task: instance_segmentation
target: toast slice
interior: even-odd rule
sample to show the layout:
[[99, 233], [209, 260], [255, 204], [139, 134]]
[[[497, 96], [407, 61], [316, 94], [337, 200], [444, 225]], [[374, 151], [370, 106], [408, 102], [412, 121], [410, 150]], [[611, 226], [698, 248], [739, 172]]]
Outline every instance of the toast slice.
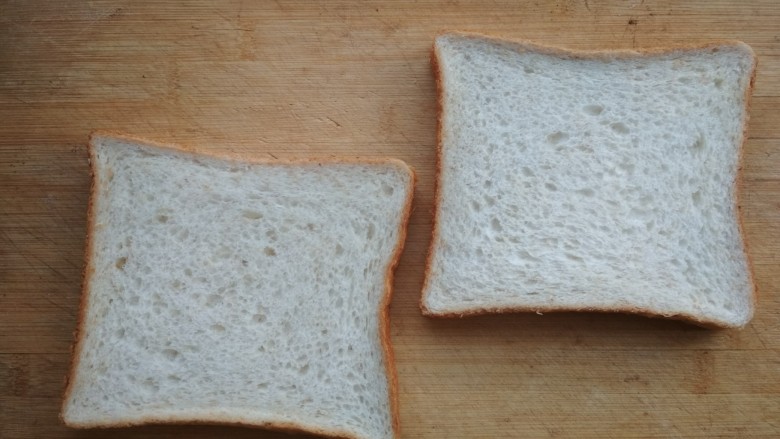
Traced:
[[389, 337], [388, 311], [393, 276], [403, 245], [413, 192], [414, 173], [399, 160], [256, 161], [203, 155], [128, 137], [97, 133], [91, 139], [89, 148], [93, 177], [83, 299], [72, 368], [61, 414], [65, 424], [74, 427], [105, 427], [155, 423], [205, 423], [236, 424], [351, 438], [391, 438], [397, 433], [396, 377]]
[[698, 47], [640, 51], [578, 52], [472, 34], [446, 33], [434, 39], [433, 61], [440, 99], [437, 189], [434, 228], [421, 304], [424, 315], [449, 316], [512, 311], [616, 311], [684, 319], [707, 326], [741, 327], [749, 321], [754, 311], [755, 289], [742, 235], [738, 203], [741, 152], [746, 138], [749, 100], [757, 62], [751, 47], [739, 42], [715, 43]]

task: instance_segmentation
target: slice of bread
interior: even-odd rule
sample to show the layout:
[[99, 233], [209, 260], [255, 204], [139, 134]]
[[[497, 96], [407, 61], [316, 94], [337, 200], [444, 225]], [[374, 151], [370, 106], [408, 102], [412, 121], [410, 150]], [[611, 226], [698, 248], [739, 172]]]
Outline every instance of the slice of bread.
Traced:
[[84, 291], [72, 371], [63, 402], [62, 419], [72, 427], [124, 426], [147, 423], [226, 423], [355, 438], [391, 438], [397, 433], [396, 377], [390, 344], [388, 315], [393, 271], [402, 251], [415, 180], [412, 170], [399, 160], [262, 162], [198, 154], [126, 137], [95, 133], [89, 143], [93, 178]]
[[438, 174], [434, 228], [421, 307], [426, 315], [447, 316], [514, 311], [618, 311], [684, 319], [707, 326], [738, 327], [745, 325], [753, 314], [755, 289], [742, 235], [737, 199], [742, 145], [745, 141], [749, 102], [757, 59], [748, 45], [737, 42], [716, 43], [699, 47], [641, 51], [577, 52], [468, 34], [451, 33], [436, 37], [432, 59], [440, 95]]

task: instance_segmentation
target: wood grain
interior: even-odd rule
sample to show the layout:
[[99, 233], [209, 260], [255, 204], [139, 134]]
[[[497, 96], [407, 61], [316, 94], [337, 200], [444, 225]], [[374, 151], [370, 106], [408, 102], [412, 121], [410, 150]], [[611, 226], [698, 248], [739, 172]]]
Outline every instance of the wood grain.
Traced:
[[[418, 169], [419, 181], [407, 245], [398, 271], [392, 313], [392, 332], [398, 364], [403, 437], [593, 437], [780, 437], [780, 239], [780, 26], [780, 3], [771, 1], [619, 1], [489, 2], [272, 2], [191, 0], [182, 2], [124, 1], [59, 2], [8, 0], [0, 2], [0, 438], [290, 437], [260, 430], [205, 426], [162, 426], [100, 431], [72, 431], [60, 425], [57, 416], [79, 297], [89, 181], [85, 145], [90, 130], [110, 129], [207, 150], [224, 150], [282, 157], [313, 154], [399, 157]], [[761, 296], [755, 320], [743, 331], [709, 331], [675, 322], [629, 316], [596, 314], [505, 315], [453, 320], [424, 319], [417, 308], [431, 226], [435, 131], [435, 91], [428, 58], [433, 35], [441, 29], [471, 30], [587, 49], [643, 47], [727, 38], [741, 39], [754, 47], [760, 58], [745, 160], [745, 183], [741, 193], [746, 230]]]

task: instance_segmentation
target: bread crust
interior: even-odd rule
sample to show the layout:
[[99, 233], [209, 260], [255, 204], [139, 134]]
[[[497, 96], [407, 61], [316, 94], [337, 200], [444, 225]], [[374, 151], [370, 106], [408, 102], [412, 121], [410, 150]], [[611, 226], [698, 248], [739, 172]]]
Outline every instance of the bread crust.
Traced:
[[78, 366], [83, 343], [86, 312], [89, 298], [87, 293], [89, 289], [89, 285], [94, 268], [92, 264], [92, 257], [94, 244], [93, 239], [95, 224], [94, 214], [96, 210], [94, 205], [97, 198], [97, 185], [95, 153], [91, 138], [88, 144], [88, 160], [90, 168], [90, 193], [87, 212], [87, 231], [85, 240], [84, 257], [85, 261], [82, 276], [81, 298], [77, 316], [77, 325], [73, 335], [74, 341], [71, 345], [71, 363], [69, 373], [65, 378], [65, 388], [59, 418], [65, 424], [64, 411], [65, 404], [73, 390], [73, 378]]
[[731, 40], [716, 40], [705, 43], [637, 49], [593, 50], [574, 50], [548, 45], [541, 45], [527, 40], [498, 38], [474, 32], [440, 31], [434, 38], [434, 42], [431, 52], [431, 63], [437, 90], [437, 130], [436, 161], [432, 236], [426, 261], [423, 288], [420, 301], [420, 307], [422, 314], [429, 317], [446, 318], [518, 312], [594, 312], [635, 314], [650, 317], [660, 317], [683, 321], [707, 328], [715, 329], [726, 328], [738, 328], [745, 325], [731, 325], [721, 321], [711, 320], [686, 313], [668, 315], [656, 312], [650, 309], [634, 307], [571, 307], [563, 306], [541, 307], [508, 306], [504, 307], [471, 307], [462, 311], [444, 312], [436, 312], [426, 306], [425, 299], [428, 293], [432, 264], [440, 238], [438, 220], [441, 204], [443, 137], [444, 89], [442, 71], [439, 65], [439, 56], [436, 38], [443, 35], [453, 35], [487, 41], [497, 44], [568, 59], [602, 60], [639, 58], [656, 55], [699, 50], [710, 50], [725, 46], [739, 47], [748, 51], [753, 61], [750, 74], [749, 84], [745, 91], [745, 108], [742, 124], [742, 138], [739, 145], [737, 174], [734, 183], [734, 202], [736, 218], [748, 267], [748, 275], [752, 290], [750, 308], [753, 313], [758, 297], [758, 290], [756, 285], [753, 264], [749, 253], [739, 199], [739, 193], [742, 183], [743, 155], [746, 144], [750, 105], [750, 100], [754, 86], [758, 59], [751, 47], [741, 41]]
[[337, 439], [362, 439], [358, 436], [353, 435], [346, 431], [333, 429], [334, 430], [323, 429], [318, 427], [281, 421], [276, 422], [272, 421], [261, 423], [255, 423], [248, 421], [231, 420], [215, 416], [212, 418], [204, 417], [196, 420], [184, 418], [179, 419], [174, 417], [155, 417], [141, 418], [135, 421], [119, 422], [112, 424], [67, 424], [68, 427], [78, 429], [108, 429], [134, 427], [152, 424], [163, 425], [216, 425], [262, 429], [292, 434], [313, 434], [325, 437]]
[[442, 182], [442, 156], [443, 134], [443, 104], [444, 96], [442, 75], [438, 59], [437, 47], [434, 41], [431, 51], [431, 65], [434, 75], [437, 93], [437, 102], [436, 107], [437, 111], [436, 154], [436, 160], [434, 178], [434, 205], [432, 211], [432, 235], [429, 246], [424, 269], [424, 280], [419, 305], [423, 315], [430, 316], [437, 316], [425, 304], [425, 298], [428, 292], [431, 275], [430, 271], [432, 266], [436, 248], [439, 240], [438, 221], [439, 214]]
[[380, 336], [383, 347], [385, 366], [388, 378], [388, 387], [391, 403], [393, 430], [396, 437], [400, 436], [400, 416], [398, 400], [398, 379], [391, 339], [390, 306], [392, 299], [394, 275], [402, 254], [408, 230], [408, 225], [411, 214], [414, 190], [416, 183], [416, 174], [413, 168], [407, 167], [410, 181], [410, 189], [405, 200], [398, 232], [398, 241], [391, 260], [386, 269], [385, 284], [385, 293], [379, 309]]
[[749, 245], [744, 225], [744, 218], [740, 201], [740, 189], [742, 188], [744, 176], [744, 153], [748, 138], [748, 129], [752, 99], [758, 65], [758, 58], [750, 46], [744, 45], [749, 49], [752, 56], [752, 61], [751, 72], [748, 87], [746, 87], [744, 100], [745, 102], [742, 125], [742, 137], [738, 153], [738, 165], [736, 178], [734, 184], [734, 196], [735, 210], [739, 231], [742, 238], [743, 250], [747, 262], [749, 281], [752, 287], [751, 308], [754, 313], [759, 297], [759, 292], [757, 284], [755, 282], [755, 270], [752, 258], [749, 249]]
[[404, 202], [399, 225], [397, 242], [385, 272], [384, 288], [378, 311], [380, 343], [382, 347], [384, 368], [386, 372], [393, 436], [398, 437], [400, 433], [398, 399], [398, 381], [390, 335], [390, 305], [392, 298], [394, 273], [403, 251], [417, 178], [414, 169], [401, 160], [390, 158], [328, 157], [311, 157], [287, 159], [268, 159], [233, 153], [228, 154], [205, 152], [198, 152], [193, 148], [175, 144], [168, 144], [117, 132], [103, 130], [91, 132], [88, 147], [91, 181], [87, 215], [87, 230], [84, 256], [85, 260], [77, 326], [74, 332], [74, 342], [71, 346], [71, 363], [69, 373], [65, 378], [65, 389], [59, 415], [61, 422], [72, 428], [109, 428], [135, 426], [149, 424], [203, 424], [251, 427], [291, 433], [306, 433], [335, 438], [360, 438], [345, 430], [325, 429], [311, 425], [282, 421], [255, 422], [205, 415], [199, 419], [170, 416], [151, 416], [132, 421], [109, 424], [86, 424], [70, 423], [65, 420], [64, 413], [67, 402], [73, 390], [73, 383], [84, 341], [86, 314], [89, 302], [89, 287], [94, 270], [93, 263], [96, 203], [98, 199], [97, 166], [95, 142], [98, 137], [108, 137], [126, 142], [139, 143], [164, 150], [169, 153], [182, 154], [192, 157], [206, 157], [244, 164], [261, 164], [287, 166], [334, 164], [348, 164], [393, 166], [408, 176], [409, 186]]

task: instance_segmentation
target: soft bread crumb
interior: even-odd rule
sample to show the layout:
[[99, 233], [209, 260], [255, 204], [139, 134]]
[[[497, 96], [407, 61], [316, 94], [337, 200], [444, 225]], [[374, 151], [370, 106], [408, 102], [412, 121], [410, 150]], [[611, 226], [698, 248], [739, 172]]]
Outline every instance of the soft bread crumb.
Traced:
[[511, 310], [584, 310], [625, 311], [684, 318], [720, 326], [744, 326], [753, 314], [754, 289], [742, 238], [736, 202], [739, 165], [755, 58], [749, 47], [738, 42], [691, 49], [674, 49], [646, 54], [631, 52], [579, 53], [470, 35], [444, 33], [435, 40], [434, 53], [440, 92], [441, 113], [439, 171], [435, 228], [422, 302], [423, 312], [432, 315], [452, 315]]
[[414, 180], [409, 168], [397, 161], [357, 162], [246, 163], [162, 148], [127, 138], [96, 135], [91, 142], [94, 188], [91, 224], [102, 224], [90, 230], [89, 263], [84, 312], [73, 370], [61, 413], [66, 424], [77, 427], [116, 426], [156, 422], [191, 422], [232, 423], [359, 438], [393, 438], [397, 420], [393, 395], [394, 371], [388, 350], [386, 312], [392, 271], [402, 245]]

